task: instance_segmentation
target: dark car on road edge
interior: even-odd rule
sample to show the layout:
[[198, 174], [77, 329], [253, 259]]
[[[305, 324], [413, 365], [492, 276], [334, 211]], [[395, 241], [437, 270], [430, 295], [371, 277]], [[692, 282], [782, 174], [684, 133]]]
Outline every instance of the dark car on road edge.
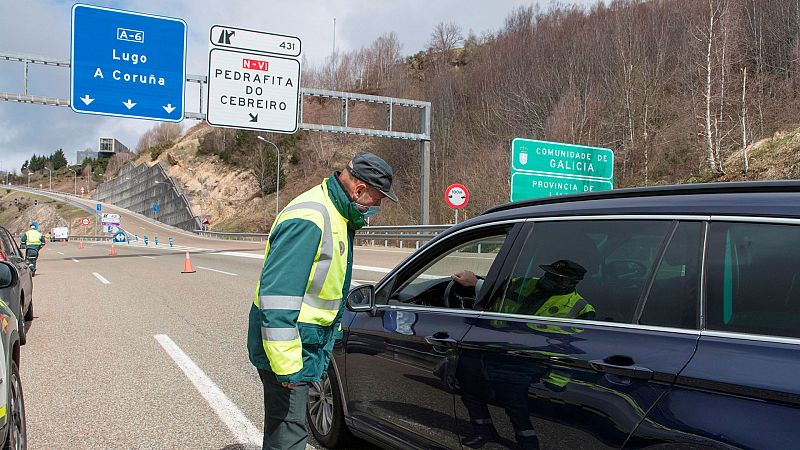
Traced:
[[[800, 441], [800, 189], [800, 181], [689, 185], [628, 189], [517, 202], [497, 207], [446, 231], [402, 262], [378, 283], [351, 290], [342, 322], [344, 336], [336, 345], [327, 378], [312, 388], [308, 418], [310, 430], [321, 445], [341, 447], [352, 434], [386, 448], [458, 449], [463, 448], [797, 448]], [[589, 318], [553, 317], [554, 309], [525, 308], [526, 302], [544, 301], [519, 286], [534, 286], [557, 261], [570, 261], [586, 270], [575, 289]], [[464, 269], [477, 274], [481, 285], [469, 290], [452, 281], [451, 275]]]
[[19, 330], [21, 344], [25, 345], [27, 336], [27, 321], [33, 321], [33, 303], [32, 299], [33, 285], [33, 274], [27, 263], [25, 252], [17, 244], [16, 240], [6, 228], [0, 226], [0, 262], [8, 262], [16, 269], [19, 281], [13, 285], [0, 290], [0, 297], [9, 305], [18, 321], [17, 326]]

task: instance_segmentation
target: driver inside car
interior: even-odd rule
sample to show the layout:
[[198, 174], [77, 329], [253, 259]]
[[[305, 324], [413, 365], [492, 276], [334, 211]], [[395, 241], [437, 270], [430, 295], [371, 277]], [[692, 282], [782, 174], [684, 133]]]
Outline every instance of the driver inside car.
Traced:
[[[543, 277], [519, 278], [514, 278], [507, 292], [514, 295], [509, 295], [503, 301], [499, 312], [503, 313], [590, 320], [594, 318], [596, 313], [595, 308], [586, 301], [577, 291], [577, 286], [586, 273], [586, 269], [576, 262], [568, 260], [559, 260], [547, 265], [538, 266], [544, 271]], [[462, 287], [474, 289], [476, 299], [482, 287], [484, 281], [478, 278], [472, 271], [465, 270], [453, 274], [451, 278]]]

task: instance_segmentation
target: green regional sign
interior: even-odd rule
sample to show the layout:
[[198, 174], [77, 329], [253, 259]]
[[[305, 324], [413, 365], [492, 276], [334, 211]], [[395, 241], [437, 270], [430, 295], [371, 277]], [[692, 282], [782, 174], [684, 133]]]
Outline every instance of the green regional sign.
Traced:
[[562, 195], [593, 192], [613, 189], [613, 184], [609, 181], [572, 178], [552, 176], [530, 173], [518, 172], [511, 175], [511, 202], [516, 201]]
[[607, 180], [613, 183], [613, 153], [611, 149], [535, 140], [517, 138], [512, 141], [511, 168], [511, 173], [526, 172]]

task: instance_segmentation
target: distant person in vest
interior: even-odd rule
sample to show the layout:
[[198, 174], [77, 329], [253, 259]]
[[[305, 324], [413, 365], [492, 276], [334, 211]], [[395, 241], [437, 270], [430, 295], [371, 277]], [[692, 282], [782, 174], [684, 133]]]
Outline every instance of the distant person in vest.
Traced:
[[343, 171], [338, 171], [292, 201], [278, 215], [270, 231], [260, 278], [249, 316], [248, 347], [250, 361], [256, 366], [263, 385], [265, 416], [263, 449], [305, 449], [308, 435], [305, 423], [308, 398], [309, 382], [320, 381], [328, 368], [334, 343], [342, 335], [340, 322], [351, 281], [353, 258], [353, 240], [355, 231], [363, 227], [367, 218], [377, 213], [384, 197], [397, 203], [397, 197], [392, 190], [393, 170], [383, 159], [369, 152], [361, 152], [354, 157]]
[[[538, 266], [544, 271], [543, 277], [519, 278], [513, 279], [499, 312], [504, 313], [592, 320], [597, 312], [576, 290], [578, 284], [584, 277], [587, 271], [579, 264], [569, 260], [559, 260], [551, 264]], [[477, 278], [473, 272], [465, 270], [452, 275], [452, 279], [463, 286], [475, 288], [476, 299], [484, 281]]]
[[20, 240], [22, 244], [26, 246], [26, 250], [29, 249], [38, 250], [45, 245], [44, 239], [41, 233], [37, 230], [35, 225], [32, 223], [29, 230], [24, 234], [22, 235]]

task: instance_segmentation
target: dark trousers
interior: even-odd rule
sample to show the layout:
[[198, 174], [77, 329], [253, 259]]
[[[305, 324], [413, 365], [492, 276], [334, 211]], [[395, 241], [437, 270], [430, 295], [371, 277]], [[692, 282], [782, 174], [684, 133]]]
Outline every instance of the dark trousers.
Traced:
[[263, 385], [265, 418], [264, 430], [263, 449], [276, 450], [305, 450], [308, 435], [306, 425], [306, 414], [308, 399], [308, 386], [305, 382], [292, 389], [284, 388], [272, 372], [258, 369], [259, 375]]

